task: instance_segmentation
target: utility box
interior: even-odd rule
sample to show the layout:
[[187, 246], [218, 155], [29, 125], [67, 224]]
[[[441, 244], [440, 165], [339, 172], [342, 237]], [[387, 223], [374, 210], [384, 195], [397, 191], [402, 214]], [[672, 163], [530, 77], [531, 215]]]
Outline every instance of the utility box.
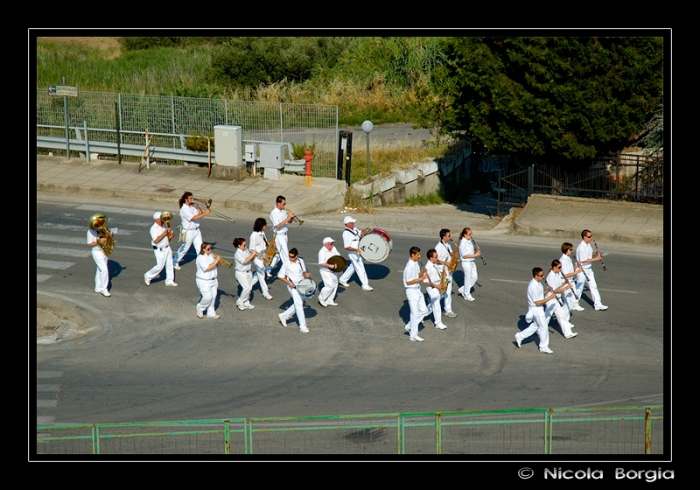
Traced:
[[242, 143], [242, 126], [236, 126], [214, 125], [215, 147], [215, 161], [217, 165], [230, 166], [243, 166], [242, 152], [243, 148]]
[[264, 178], [276, 180], [280, 179], [282, 169], [284, 168], [285, 158], [284, 158], [287, 145], [286, 143], [260, 143], [260, 161], [258, 165], [259, 168], [265, 168]]

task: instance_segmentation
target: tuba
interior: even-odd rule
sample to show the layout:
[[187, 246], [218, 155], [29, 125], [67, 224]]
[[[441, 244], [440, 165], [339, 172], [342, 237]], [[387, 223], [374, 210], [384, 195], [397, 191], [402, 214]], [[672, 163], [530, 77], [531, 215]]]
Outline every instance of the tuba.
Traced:
[[169, 242], [171, 242], [174, 236], [174, 233], [171, 228], [171, 221], [173, 217], [171, 213], [167, 211], [165, 211], [161, 213], [161, 220], [165, 225], [167, 229], [167, 237]]
[[108, 229], [107, 224], [108, 218], [104, 214], [98, 213], [89, 218], [88, 222], [88, 226], [92, 229], [98, 232], [98, 239], [105, 238], [105, 243], [103, 244], [98, 243], [98, 245], [105, 255], [109, 255], [113, 252], [114, 246], [114, 241], [112, 232]]
[[263, 256], [263, 263], [265, 267], [269, 267], [271, 264], [274, 258], [278, 253], [278, 250], [276, 246], [276, 237], [277, 231], [276, 229], [271, 240], [268, 244], [268, 248]]

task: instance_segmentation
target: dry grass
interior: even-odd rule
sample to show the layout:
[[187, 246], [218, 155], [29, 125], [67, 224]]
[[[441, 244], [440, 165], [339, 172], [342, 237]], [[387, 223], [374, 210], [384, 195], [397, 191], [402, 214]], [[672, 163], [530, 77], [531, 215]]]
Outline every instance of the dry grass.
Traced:
[[64, 44], [76, 46], [80, 46], [92, 49], [97, 49], [104, 52], [106, 58], [110, 59], [118, 57], [121, 53], [121, 47], [118, 40], [118, 37], [37, 37], [37, 41], [43, 41], [58, 44]]

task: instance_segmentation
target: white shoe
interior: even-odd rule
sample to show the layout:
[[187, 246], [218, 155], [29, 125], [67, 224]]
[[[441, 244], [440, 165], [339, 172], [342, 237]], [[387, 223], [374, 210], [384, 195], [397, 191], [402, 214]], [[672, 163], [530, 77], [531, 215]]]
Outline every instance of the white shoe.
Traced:
[[553, 354], [553, 351], [547, 347], [543, 347], [545, 348], [539, 348], [540, 352], [549, 354]]
[[410, 325], [408, 324], [406, 324], [405, 327], [404, 327], [407, 332], [410, 332]]
[[327, 307], [328, 305], [329, 304], [324, 301], [319, 299], [319, 304], [324, 307]]
[[521, 348], [522, 336], [520, 332], [516, 332], [518, 333], [515, 333], [515, 340], [518, 348]]
[[444, 330], [448, 327], [447, 326], [441, 323], [436, 325], [435, 324], [435, 328], [442, 330]]
[[146, 274], [144, 272], [144, 281], [145, 285], [149, 286], [151, 281], [152, 280], [148, 279]]
[[374, 288], [368, 285], [366, 286], [362, 286], [362, 290], [367, 291], [372, 291]]
[[465, 296], [463, 295], [464, 287], [465, 286], [460, 286], [462, 287], [459, 287], [458, 291], [461, 295]]
[[475, 301], [475, 298], [470, 294], [467, 295], [463, 298], [468, 301]]
[[175, 263], [173, 266], [174, 269], [177, 270], [181, 270], [181, 265], [180, 267], [179, 263]]
[[601, 305], [596, 306], [595, 309], [597, 311], [604, 311], [608, 309], [608, 306], [604, 305], [601, 304]]
[[416, 337], [409, 337], [410, 340], [413, 341], [421, 342], [425, 340], [424, 339], [418, 336], [414, 336]]
[[206, 317], [213, 319], [219, 319], [221, 315], [215, 314], [210, 316], [209, 315]]
[[245, 306], [238, 304], [236, 304], [236, 305], [239, 310], [243, 311], [247, 308]]
[[255, 307], [255, 306], [249, 303], [245, 305], [245, 309], [254, 309]]
[[272, 300], [273, 298], [269, 293], [268, 294], [264, 294], [263, 297], [268, 300]]
[[339, 284], [344, 287], [349, 287], [349, 284], [343, 281], [339, 281]]
[[172, 287], [177, 287], [178, 285], [177, 283], [173, 282], [167, 282], [166, 281], [165, 286]]
[[576, 327], [575, 326], [574, 324], [570, 324], [570, 328], [572, 329]]
[[279, 318], [279, 320], [283, 327], [287, 327], [287, 322], [285, 318], [281, 312], [278, 316]]
[[300, 332], [305, 333], [309, 333], [309, 332], [308, 328], [304, 327], [300, 327]]
[[272, 273], [270, 271], [266, 271], [266, 278], [268, 279], [272, 278]]
[[577, 333], [575, 332], [573, 332], [569, 335], [565, 336], [566, 339], [570, 339], [576, 337], [577, 335]]
[[329, 306], [338, 306], [338, 304], [334, 302], [327, 302], [325, 303]]
[[453, 318], [457, 317], [457, 314], [452, 311], [446, 311], [448, 312], [444, 312], [443, 314], [448, 317]]
[[571, 308], [574, 311], [585, 311], [585, 309], [579, 305], [577, 305]]
[[196, 314], [198, 318], [202, 319], [204, 317], [203, 313], [198, 310], [196, 310]]
[[110, 291], [104, 290], [100, 291], [101, 294], [106, 297], [110, 297], [111, 295], [112, 294], [108, 292]]

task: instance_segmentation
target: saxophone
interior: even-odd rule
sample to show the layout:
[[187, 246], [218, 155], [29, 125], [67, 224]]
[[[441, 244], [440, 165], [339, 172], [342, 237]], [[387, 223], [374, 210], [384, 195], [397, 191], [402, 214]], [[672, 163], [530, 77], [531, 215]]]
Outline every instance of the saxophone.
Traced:
[[[451, 255], [451, 260], [450, 258], [451, 266], [449, 266], [449, 271], [450, 275], [453, 275], [457, 268], [460, 263], [460, 259], [458, 247], [457, 243], [454, 242], [454, 240], [450, 240], [454, 246], [454, 249]], [[444, 274], [444, 269], [443, 272]]]
[[447, 278], [447, 271], [445, 267], [443, 265], [442, 269], [439, 287], [440, 294], [445, 294], [447, 291], [448, 286], [450, 281]]
[[268, 244], [268, 247], [263, 257], [263, 262], [265, 267], [269, 267], [273, 260], [274, 256], [278, 254], [278, 250], [276, 246], [276, 238], [277, 230], [274, 230], [273, 236], [271, 240]]

